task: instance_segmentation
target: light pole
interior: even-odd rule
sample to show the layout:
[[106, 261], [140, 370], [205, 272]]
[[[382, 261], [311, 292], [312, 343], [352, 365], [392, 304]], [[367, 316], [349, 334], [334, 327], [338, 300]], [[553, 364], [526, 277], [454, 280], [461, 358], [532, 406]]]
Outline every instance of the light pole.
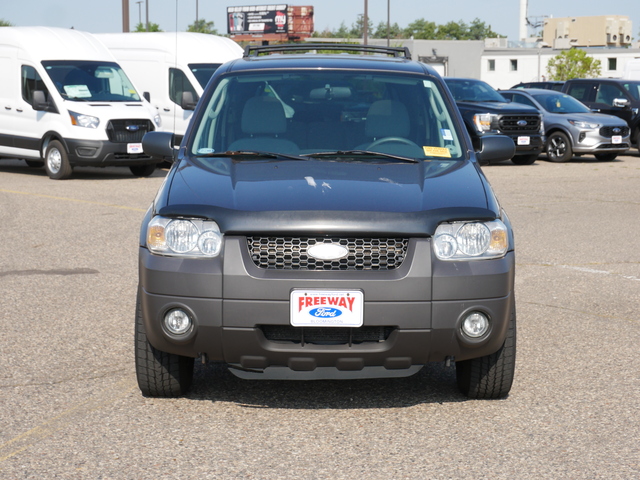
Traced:
[[149, 18], [149, 0], [147, 0], [145, 1], [146, 11], [146, 31], [148, 32], [150, 31]]
[[391, 46], [390, 45], [390, 0], [387, 0], [387, 47]]
[[139, 10], [139, 24], [142, 24], [141, 15], [141, 5], [143, 2], [143, 0], [140, 0], [136, 2], [138, 4]]
[[368, 44], [368, 0], [364, 0], [364, 8], [363, 29], [363, 44], [366, 45]]

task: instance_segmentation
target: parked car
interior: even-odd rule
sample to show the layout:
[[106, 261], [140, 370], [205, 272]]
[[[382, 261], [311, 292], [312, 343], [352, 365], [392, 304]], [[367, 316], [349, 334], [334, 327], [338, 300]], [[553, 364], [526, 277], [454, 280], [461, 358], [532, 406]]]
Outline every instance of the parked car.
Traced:
[[578, 99], [594, 111], [617, 116], [625, 120], [631, 129], [631, 143], [640, 150], [640, 80], [614, 79], [574, 79], [566, 81], [562, 91]]
[[630, 146], [629, 127], [623, 120], [615, 116], [595, 113], [575, 98], [563, 93], [548, 90], [534, 89], [519, 89], [500, 92], [504, 97], [513, 102], [531, 106], [539, 110], [543, 117], [546, 138], [545, 151], [549, 160], [556, 162], [565, 162], [571, 159], [574, 155], [592, 154], [600, 161], [610, 161], [629, 150]]
[[[135, 349], [138, 385], [145, 396], [177, 396], [185, 393], [192, 381], [194, 358], [225, 363], [233, 374], [246, 379], [342, 379], [410, 376], [428, 362], [455, 362], [459, 390], [471, 398], [496, 398], [508, 395], [514, 375], [516, 319], [514, 291], [515, 256], [512, 229], [478, 163], [512, 158], [515, 146], [509, 137], [485, 135], [475, 152], [453, 99], [439, 75], [430, 66], [411, 60], [408, 49], [354, 45], [292, 45], [248, 47], [243, 58], [226, 63], [214, 73], [194, 113], [172, 167], [141, 224]], [[171, 132], [151, 132], [143, 140], [144, 151], [160, 158], [172, 158], [175, 152]]]
[[3, 107], [0, 111], [0, 157], [25, 159], [30, 167], [44, 167], [51, 180], [70, 177], [75, 166], [127, 166], [135, 176], [147, 176], [153, 173], [158, 161], [143, 153], [141, 141], [144, 134], [159, 127], [161, 120], [155, 109], [139, 95], [132, 83], [107, 49], [89, 33], [67, 28], [39, 27], [2, 27], [0, 31], [0, 101]]
[[538, 82], [530, 82], [520, 83], [511, 87], [511, 90], [516, 89], [533, 88], [550, 90], [561, 91], [565, 81], [540, 81]]
[[476, 148], [482, 136], [490, 134], [501, 134], [509, 136], [514, 142], [516, 149], [512, 162], [517, 165], [529, 165], [535, 162], [538, 156], [542, 151], [544, 143], [544, 128], [541, 117], [538, 111], [531, 107], [519, 104], [515, 105], [510, 103], [486, 82], [474, 79], [445, 77], [444, 79], [450, 90], [462, 115], [467, 129]]

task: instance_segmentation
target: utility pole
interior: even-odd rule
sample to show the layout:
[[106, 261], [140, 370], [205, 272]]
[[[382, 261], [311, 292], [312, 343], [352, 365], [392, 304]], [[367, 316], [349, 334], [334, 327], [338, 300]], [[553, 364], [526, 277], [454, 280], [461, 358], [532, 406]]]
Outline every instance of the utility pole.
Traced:
[[366, 45], [368, 44], [368, 0], [364, 0], [364, 6], [363, 27], [363, 44]]
[[141, 6], [142, 2], [143, 4], [143, 0], [140, 0], [136, 2], [138, 4], [139, 10], [139, 20], [138, 24], [142, 25]]
[[390, 45], [390, 0], [387, 0], [387, 47], [391, 46]]
[[149, 0], [147, 0], [145, 1], [146, 9], [146, 31], [148, 32], [150, 31], [149, 16]]
[[122, 31], [125, 33], [130, 31], [129, 7], [129, 0], [122, 0]]

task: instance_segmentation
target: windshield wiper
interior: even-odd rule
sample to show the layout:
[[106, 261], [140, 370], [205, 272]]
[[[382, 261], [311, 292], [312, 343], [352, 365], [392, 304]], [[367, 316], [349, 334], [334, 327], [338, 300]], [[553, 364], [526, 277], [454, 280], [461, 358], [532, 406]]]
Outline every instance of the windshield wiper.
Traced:
[[306, 161], [309, 159], [302, 156], [292, 155], [274, 152], [245, 150], [241, 150], [237, 151], [213, 152], [193, 155], [195, 157], [228, 157], [232, 158], [239, 157], [262, 159], [268, 158], [269, 159], [286, 159], [302, 161]]
[[301, 154], [301, 156], [314, 158], [333, 157], [366, 156], [372, 156], [412, 163], [419, 163], [419, 160], [414, 158], [366, 150], [338, 150], [336, 151], [320, 152], [305, 154]]

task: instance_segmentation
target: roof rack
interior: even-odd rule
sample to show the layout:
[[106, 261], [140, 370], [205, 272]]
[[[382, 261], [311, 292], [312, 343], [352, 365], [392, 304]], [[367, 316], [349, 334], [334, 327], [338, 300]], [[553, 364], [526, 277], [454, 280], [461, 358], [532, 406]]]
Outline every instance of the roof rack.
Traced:
[[285, 52], [320, 50], [324, 51], [347, 52], [359, 52], [367, 54], [383, 54], [388, 56], [404, 58], [410, 60], [411, 56], [410, 50], [406, 47], [391, 47], [371, 45], [340, 44], [330, 43], [302, 43], [298, 44], [264, 45], [264, 46], [249, 45], [245, 47], [244, 57], [256, 57], [262, 54]]

